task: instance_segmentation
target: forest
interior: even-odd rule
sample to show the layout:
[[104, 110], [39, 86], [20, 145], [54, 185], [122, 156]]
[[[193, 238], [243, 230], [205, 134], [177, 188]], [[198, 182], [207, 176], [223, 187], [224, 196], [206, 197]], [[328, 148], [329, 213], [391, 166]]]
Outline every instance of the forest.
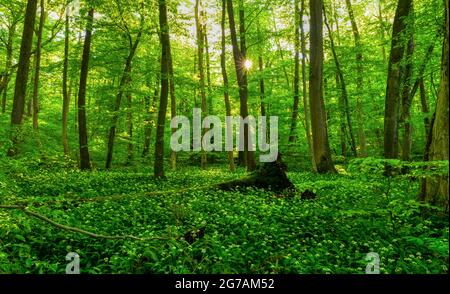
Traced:
[[345, 274], [448, 274], [449, 254], [449, 166], [449, 86], [448, 81], [449, 35], [448, 0], [73, 0], [0, 0], [0, 273], [5, 274]]

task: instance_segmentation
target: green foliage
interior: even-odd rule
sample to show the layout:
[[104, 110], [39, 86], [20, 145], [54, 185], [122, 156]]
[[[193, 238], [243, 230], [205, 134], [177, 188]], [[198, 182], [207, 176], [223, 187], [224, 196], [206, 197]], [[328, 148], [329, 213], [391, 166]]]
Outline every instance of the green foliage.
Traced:
[[[363, 259], [368, 252], [377, 252], [381, 257], [381, 273], [442, 273], [448, 271], [448, 219], [426, 217], [420, 213], [422, 205], [415, 201], [418, 187], [418, 181], [407, 181], [399, 177], [377, 177], [376, 181], [367, 180], [375, 174], [369, 166], [384, 169], [375, 158], [353, 162], [346, 174], [325, 175], [297, 172], [288, 173], [299, 192], [310, 188], [318, 195], [313, 201], [301, 201], [299, 193], [288, 199], [265, 191], [250, 189], [238, 192], [226, 192], [209, 189], [193, 190], [186, 189], [238, 178], [243, 175], [243, 170], [234, 175], [214, 167], [205, 172], [193, 167], [168, 174], [167, 182], [152, 179], [150, 171], [134, 172], [101, 172], [85, 173], [72, 171], [60, 172], [49, 171], [31, 172], [13, 178], [18, 188], [16, 197], [8, 199], [8, 203], [25, 200], [35, 202], [58, 200], [62, 202], [31, 208], [61, 223], [102, 234], [170, 238], [166, 240], [140, 241], [95, 239], [55, 228], [38, 220], [30, 218], [19, 211], [0, 210], [0, 273], [64, 273], [66, 253], [74, 251], [81, 256], [81, 273], [364, 273], [366, 263]], [[74, 205], [64, 200], [110, 195], [128, 195], [119, 201], [84, 202]], [[205, 232], [189, 244], [184, 237], [189, 232], [197, 232], [203, 228]], [[163, 195], [148, 195], [155, 190], [168, 191]]]

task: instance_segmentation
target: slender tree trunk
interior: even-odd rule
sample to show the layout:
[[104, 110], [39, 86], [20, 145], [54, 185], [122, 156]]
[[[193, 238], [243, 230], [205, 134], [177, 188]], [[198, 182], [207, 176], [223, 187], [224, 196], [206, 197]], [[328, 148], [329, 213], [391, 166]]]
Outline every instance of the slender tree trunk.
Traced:
[[[449, 20], [448, 18], [449, 0], [445, 0], [445, 8], [446, 25], [444, 41], [442, 52], [441, 81], [436, 104], [436, 114], [431, 133], [431, 142], [429, 150], [429, 161], [442, 160], [449, 160], [449, 81]], [[424, 201], [444, 208], [446, 214], [448, 214], [449, 202], [449, 198], [448, 189], [449, 185], [448, 180], [448, 176], [441, 176], [439, 177], [427, 177], [423, 183], [422, 191], [426, 192], [422, 196], [422, 200]]]
[[[171, 106], [171, 118], [177, 117], [176, 116], [176, 98], [175, 93], [174, 76], [173, 63], [172, 59], [172, 55], [170, 52], [169, 57], [169, 87]], [[171, 150], [170, 155], [170, 162], [171, 168], [172, 170], [176, 170], [177, 158], [177, 154], [175, 151]], [[172, 134], [176, 132], [177, 131], [176, 127], [171, 129]]]
[[342, 102], [342, 109], [346, 118], [347, 125], [348, 129], [348, 133], [350, 138], [350, 144], [352, 152], [355, 157], [357, 156], [356, 145], [352, 124], [351, 115], [348, 99], [348, 94], [344, 77], [337, 55], [334, 43], [332, 32], [327, 20], [327, 16], [326, 12], [325, 7], [323, 7], [324, 19], [325, 24], [327, 28], [330, 41], [331, 45], [331, 48], [336, 67], [337, 74], [339, 78], [338, 79], [341, 90]]
[[67, 89], [68, 77], [68, 68], [69, 46], [69, 37], [70, 39], [69, 22], [70, 18], [68, 13], [66, 13], [65, 26], [64, 54], [63, 65], [63, 78], [62, 85], [63, 99], [62, 122], [62, 136], [64, 155], [69, 156], [68, 128], [68, 117], [70, 102], [70, 94]]
[[[240, 99], [240, 114], [243, 119], [248, 118], [248, 108], [247, 104], [248, 94], [248, 85], [247, 76], [244, 70], [244, 66], [243, 65], [246, 59], [245, 28], [244, 9], [241, 1], [239, 13], [240, 15], [240, 21], [239, 25], [240, 29], [240, 33], [241, 49], [239, 49], [237, 38], [235, 21], [234, 16], [233, 4], [232, 0], [227, 0], [227, 7], [232, 44], [235, 67], [239, 89]], [[248, 124], [244, 124], [244, 157], [246, 161], [247, 171], [252, 171], [256, 169], [256, 163], [254, 157], [254, 151], [249, 151], [248, 147], [249, 145], [249, 129]]]
[[94, 9], [90, 8], [88, 13], [86, 29], [84, 41], [82, 58], [81, 63], [80, 78], [78, 96], [78, 114], [79, 136], [80, 167], [81, 170], [87, 170], [91, 168], [89, 151], [88, 146], [88, 137], [86, 115], [86, 90], [87, 80], [89, 68], [89, 62], [91, 41], [92, 29], [94, 17]]
[[128, 107], [127, 116], [127, 130], [128, 134], [127, 155], [127, 164], [129, 165], [132, 163], [133, 159], [133, 146], [134, 148], [133, 139], [133, 125], [132, 104], [132, 95], [130, 91], [129, 91], [127, 95], [127, 109]]
[[426, 143], [426, 139], [430, 136], [431, 128], [431, 123], [429, 115], [429, 110], [427, 94], [425, 88], [423, 78], [419, 81], [420, 87], [420, 96], [422, 112], [424, 116], [425, 141]]
[[[202, 113], [206, 116], [208, 115], [207, 103], [206, 99], [205, 86], [204, 60], [204, 43], [203, 22], [201, 9], [201, 4], [200, 0], [196, 0], [195, 5], [195, 18], [197, 37], [197, 53], [198, 65], [199, 87], [199, 92], [200, 96], [201, 106]], [[207, 157], [202, 145], [201, 156], [201, 168], [205, 170], [207, 163]], [[201, 129], [203, 130], [202, 136], [205, 132], [205, 129]]]
[[154, 176], [158, 178], [165, 177], [164, 168], [164, 132], [168, 102], [169, 88], [169, 78], [170, 74], [169, 70], [170, 52], [171, 54], [170, 46], [169, 27], [167, 17], [167, 9], [166, 0], [159, 0], [159, 21], [161, 36], [160, 34], [161, 50], [162, 51], [161, 58], [161, 88], [160, 101], [158, 115], [156, 138], [155, 148], [154, 169]]
[[306, 40], [303, 19], [306, 9], [305, 4], [305, 0], [301, 0], [300, 25], [300, 40], [302, 56], [301, 60], [302, 78], [302, 91], [304, 112], [305, 122], [305, 132], [310, 154], [310, 156], [312, 163], [312, 167], [314, 171], [317, 171], [314, 158], [314, 153], [311, 132], [310, 120], [311, 118], [309, 109], [310, 110], [307, 93], [307, 83], [306, 60]]
[[[221, 67], [223, 80], [224, 92], [224, 99], [226, 112], [226, 116], [231, 116], [231, 106], [229, 96], [229, 84], [227, 72], [226, 67], [226, 59], [225, 32], [226, 10], [226, 0], [222, 0], [222, 7], [221, 30]], [[235, 171], [234, 156], [233, 151], [228, 151], [227, 153], [228, 157], [229, 169], [233, 172]]]
[[332, 172], [336, 172], [332, 161], [328, 139], [327, 122], [323, 94], [323, 23], [322, 12], [323, 0], [310, 1], [310, 67], [309, 94], [311, 113], [312, 133], [314, 156], [318, 173]]
[[411, 110], [410, 110], [413, 98], [411, 95], [411, 82], [413, 71], [413, 62], [414, 44], [413, 31], [408, 31], [409, 37], [408, 44], [406, 50], [406, 64], [404, 68], [403, 77], [402, 102], [402, 111], [400, 121], [403, 125], [403, 130], [402, 155], [402, 160], [407, 161], [411, 160], [412, 136], [412, 127], [410, 122], [411, 114]]
[[6, 56], [5, 75], [2, 88], [3, 93], [2, 97], [2, 101], [1, 105], [2, 109], [2, 113], [6, 113], [6, 106], [7, 96], [8, 86], [10, 79], [10, 74], [12, 63], [13, 45], [15, 33], [16, 28], [17, 24], [16, 22], [13, 22], [9, 28], [8, 32], [8, 36], [6, 50]]
[[143, 150], [142, 157], [147, 157], [149, 153], [151, 140], [151, 135], [155, 118], [157, 103], [158, 98], [159, 94], [159, 85], [160, 81], [159, 77], [158, 77], [154, 92], [153, 97], [151, 104], [150, 103], [150, 97], [146, 97], [146, 105], [147, 117], [145, 121], [145, 125], [144, 144]]
[[212, 90], [211, 81], [210, 57], [209, 48], [209, 42], [207, 34], [206, 25], [206, 14], [204, 10], [202, 11], [203, 25], [202, 23], [203, 28], [202, 31], [204, 39], [205, 56], [206, 68], [206, 72], [208, 95], [208, 114], [213, 114], [213, 97], [211, 94]]
[[294, 94], [291, 123], [290, 133], [289, 138], [289, 142], [295, 142], [297, 137], [296, 132], [297, 121], [298, 117], [299, 99], [299, 91], [300, 59], [300, 13], [299, 0], [294, 0], [295, 35], [295, 46], [294, 69]]
[[113, 151], [116, 132], [118, 119], [119, 119], [119, 113], [122, 97], [127, 87], [129, 87], [131, 79], [131, 69], [132, 61], [134, 57], [135, 53], [140, 41], [142, 31], [139, 31], [133, 44], [132, 44], [127, 58], [125, 64], [121, 79], [120, 78], [119, 88], [116, 97], [114, 107], [114, 113], [112, 119], [111, 126], [109, 130], [107, 152], [105, 169], [110, 169], [111, 167], [113, 155]]
[[356, 109], [356, 113], [358, 125], [357, 131], [358, 135], [359, 145], [359, 157], [367, 157], [366, 144], [366, 138], [364, 128], [364, 117], [362, 101], [362, 91], [364, 87], [364, 76], [362, 47], [361, 40], [357, 24], [354, 15], [352, 5], [350, 0], [346, 0], [346, 4], [349, 16], [352, 26], [352, 30], [353, 34], [356, 53], [357, 73], [357, 84]]
[[33, 127], [36, 131], [38, 128], [38, 115], [40, 106], [39, 105], [39, 89], [40, 69], [41, 57], [42, 37], [43, 29], [45, 21], [46, 16], [45, 15], [45, 9], [44, 0], [40, 0], [40, 15], [39, 26], [37, 34], [37, 41], [35, 57], [35, 74], [34, 74], [32, 103], [33, 107]]
[[406, 19], [410, 12], [413, 3], [409, 0], [399, 0], [394, 20], [392, 36], [390, 59], [389, 60], [387, 84], [386, 93], [384, 123], [384, 154], [385, 158], [394, 159], [398, 158], [398, 122], [399, 106], [401, 73], [400, 66], [405, 50], [401, 43], [401, 38], [402, 32], [406, 29], [407, 23]]
[[382, 12], [382, 5], [384, 2], [384, 0], [378, 0], [378, 18], [380, 34], [381, 48], [383, 60], [384, 65], [385, 64], [387, 60], [387, 56], [385, 46], [385, 38], [386, 40], [385, 33], [385, 27]]
[[16, 77], [15, 86], [13, 105], [11, 116], [11, 137], [13, 146], [8, 151], [8, 156], [13, 156], [17, 154], [18, 150], [18, 146], [20, 139], [21, 128], [23, 117], [28, 76], [34, 28], [37, 6], [37, 0], [28, 0], [25, 14], [24, 27], [22, 36], [19, 60]]

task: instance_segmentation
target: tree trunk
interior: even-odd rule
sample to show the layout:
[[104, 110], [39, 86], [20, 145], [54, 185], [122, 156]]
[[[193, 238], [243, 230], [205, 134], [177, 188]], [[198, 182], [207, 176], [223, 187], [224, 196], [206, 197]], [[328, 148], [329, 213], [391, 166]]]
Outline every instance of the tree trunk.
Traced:
[[142, 31], [139, 31], [133, 44], [131, 45], [129, 53], [125, 63], [124, 69], [120, 80], [118, 92], [116, 96], [114, 107], [114, 113], [112, 119], [111, 126], [109, 130], [107, 151], [106, 162], [105, 168], [110, 170], [112, 161], [115, 136], [117, 127], [117, 123], [119, 118], [119, 113], [122, 97], [126, 87], [129, 87], [131, 79], [131, 67], [134, 56], [140, 40]]
[[39, 88], [40, 70], [42, 42], [42, 37], [43, 29], [46, 17], [45, 12], [44, 0], [40, 0], [40, 15], [39, 26], [37, 34], [37, 41], [35, 57], [35, 72], [33, 84], [33, 94], [32, 98], [33, 112], [33, 127], [36, 131], [38, 128], [38, 115], [40, 106], [39, 105]]
[[356, 52], [357, 74], [357, 85], [356, 108], [356, 113], [358, 125], [357, 131], [358, 135], [359, 145], [359, 157], [367, 157], [366, 144], [366, 138], [364, 128], [364, 117], [362, 103], [362, 92], [364, 85], [364, 81], [363, 76], [364, 76], [362, 47], [361, 40], [357, 24], [354, 15], [352, 7], [350, 0], [346, 0], [346, 4], [350, 20], [351, 21], [355, 47]]
[[15, 83], [15, 87], [13, 105], [11, 116], [11, 137], [13, 146], [8, 151], [8, 156], [13, 156], [17, 154], [24, 111], [27, 84], [30, 61], [31, 51], [34, 29], [34, 25], [37, 7], [37, 0], [28, 0], [26, 10], [23, 33], [22, 35], [20, 53], [18, 66]]
[[205, 56], [206, 68], [206, 72], [208, 95], [208, 114], [213, 114], [213, 97], [211, 94], [212, 90], [211, 81], [210, 57], [209, 48], [209, 42], [207, 34], [206, 25], [206, 14], [204, 10], [203, 9], [202, 14], [203, 27], [202, 31], [204, 39]]
[[[431, 142], [429, 150], [429, 161], [440, 160], [449, 160], [449, 85], [448, 81], [449, 77], [449, 20], [447, 15], [449, 7], [449, 0], [445, 1], [446, 8], [445, 13], [446, 21], [446, 25], [444, 41], [442, 52], [441, 81], [436, 104], [436, 113], [431, 132]], [[422, 191], [424, 191], [424, 195], [422, 195], [422, 200], [445, 209], [446, 214], [448, 214], [449, 197], [448, 190], [448, 176], [442, 176], [438, 177], [427, 177], [423, 183]]]
[[[224, 92], [224, 99], [226, 112], [226, 116], [231, 116], [231, 106], [229, 96], [229, 84], [228, 77], [226, 69], [226, 60], [225, 32], [226, 10], [226, 0], [222, 0], [222, 7], [221, 30], [221, 67], [223, 80]], [[235, 171], [234, 156], [233, 151], [228, 151], [227, 153], [228, 157], [229, 169], [233, 172]]]
[[386, 94], [385, 104], [384, 127], [384, 154], [385, 158], [392, 159], [398, 158], [398, 122], [400, 90], [401, 73], [400, 66], [404, 53], [404, 45], [401, 44], [401, 36], [407, 25], [407, 16], [408, 16], [412, 6], [412, 2], [409, 0], [399, 0], [394, 20], [392, 36], [390, 59], [389, 60]]
[[385, 64], [387, 60], [385, 45], [385, 30], [382, 12], [382, 5], [384, 1], [385, 0], [378, 0], [378, 18], [380, 33], [381, 48], [383, 60], [384, 65]]
[[298, 117], [299, 97], [299, 85], [300, 63], [300, 15], [299, 0], [294, 0], [295, 35], [295, 46], [294, 69], [294, 94], [291, 123], [289, 139], [289, 142], [295, 142], [297, 137], [296, 132], [297, 121]]
[[406, 64], [404, 68], [403, 77], [402, 102], [402, 111], [400, 121], [403, 125], [403, 130], [402, 155], [402, 160], [409, 161], [410, 159], [412, 143], [412, 127], [410, 122], [411, 114], [410, 110], [413, 98], [411, 95], [411, 82], [413, 71], [413, 62], [414, 44], [414, 40], [412, 31], [408, 31], [409, 37], [408, 44], [406, 50]]
[[319, 173], [332, 172], [336, 172], [332, 161], [328, 139], [327, 122], [323, 94], [323, 29], [322, 8], [323, 4], [322, 0], [310, 1], [310, 67], [309, 94], [311, 113], [312, 133], [314, 156], [317, 170]]
[[[202, 17], [203, 13], [201, 11], [201, 5], [200, 0], [196, 0], [195, 5], [195, 18], [197, 38], [197, 52], [198, 66], [199, 86], [199, 90], [201, 105], [202, 114], [206, 116], [208, 115], [207, 103], [206, 99], [205, 86], [204, 60], [203, 53], [204, 55], [204, 46], [203, 25], [203, 21]], [[202, 145], [201, 156], [201, 168], [205, 170], [207, 163], [207, 157]], [[202, 136], [205, 132], [205, 129], [202, 129]]]
[[154, 92], [153, 97], [151, 104], [150, 103], [150, 97], [146, 96], [146, 105], [147, 117], [145, 121], [145, 125], [144, 144], [143, 150], [142, 157], [147, 157], [149, 153], [151, 140], [151, 135], [153, 127], [153, 123], [154, 123], [158, 97], [159, 95], [159, 85], [160, 81], [158, 77]]
[[425, 142], [430, 135], [431, 129], [431, 122], [429, 116], [429, 110], [427, 94], [425, 88], [423, 78], [419, 81], [420, 87], [420, 92], [421, 104], [422, 112], [424, 116]]
[[327, 20], [327, 16], [326, 11], [323, 5], [324, 21], [327, 28], [332, 52], [335, 63], [336, 69], [336, 73], [338, 77], [339, 85], [341, 89], [341, 93], [342, 103], [341, 108], [344, 112], [343, 113], [345, 116], [348, 129], [348, 133], [350, 138], [350, 145], [354, 156], [357, 157], [356, 144], [354, 135], [353, 130], [350, 109], [348, 99], [348, 94], [344, 77], [337, 55], [334, 43], [332, 32]]
[[2, 88], [3, 93], [2, 98], [2, 113], [6, 113], [6, 106], [7, 96], [8, 86], [10, 79], [10, 74], [12, 63], [13, 45], [15, 33], [17, 22], [13, 22], [10, 27], [8, 31], [8, 36], [6, 48], [6, 57], [5, 74], [3, 83]]
[[[169, 87], [171, 106], [171, 118], [177, 117], [176, 116], [176, 100], [175, 91], [174, 78], [174, 74], [172, 56], [171, 52], [170, 51], [169, 58]], [[171, 149], [170, 154], [170, 162], [171, 168], [172, 170], [176, 170], [177, 157], [177, 153]], [[176, 127], [171, 129], [172, 134], [176, 132], [177, 131]]]
[[170, 45], [169, 28], [167, 18], [167, 11], [166, 0], [159, 0], [159, 21], [161, 36], [160, 34], [161, 50], [162, 51], [161, 58], [161, 85], [160, 104], [159, 106], [155, 147], [154, 170], [154, 177], [161, 178], [165, 176], [164, 171], [164, 132], [168, 102], [169, 88], [169, 63], [171, 50], [170, 49]]
[[127, 114], [127, 130], [128, 134], [127, 155], [127, 163], [129, 166], [132, 162], [133, 160], [133, 145], [134, 147], [133, 140], [133, 125], [132, 104], [132, 96], [131, 92], [128, 92], [127, 97], [127, 107], [128, 109]]
[[310, 115], [308, 99], [307, 92], [307, 84], [306, 61], [306, 40], [304, 27], [303, 22], [303, 17], [305, 13], [306, 9], [305, 4], [305, 0], [301, 0], [300, 25], [300, 40], [302, 56], [301, 60], [302, 76], [302, 91], [304, 112], [305, 122], [305, 132], [311, 159], [312, 163], [312, 167], [314, 171], [317, 171], [314, 158], [314, 152], [312, 144], [311, 130], [310, 121], [311, 117]]
[[69, 22], [70, 18], [68, 13], [66, 13], [65, 26], [64, 54], [63, 65], [63, 77], [62, 86], [63, 98], [62, 121], [62, 137], [64, 154], [66, 157], [69, 156], [68, 127], [67, 129], [68, 120], [68, 116], [70, 103], [70, 95], [67, 88], [68, 76], [68, 67], [69, 45], [70, 32], [69, 29]]
[[[239, 49], [237, 38], [233, 6], [232, 0], [227, 0], [227, 8], [229, 19], [230, 33], [232, 42], [233, 54], [238, 86], [239, 86], [240, 104], [240, 114], [243, 119], [248, 118], [248, 108], [247, 104], [248, 94], [248, 85], [247, 76], [244, 70], [243, 64], [244, 64], [246, 58], [245, 51], [246, 53], [245, 36], [245, 22], [243, 5], [242, 4], [239, 11], [240, 17], [240, 33], [241, 49]], [[249, 128], [246, 123], [244, 126], [244, 157], [246, 161], [247, 171], [253, 171], [256, 167], [256, 163], [254, 157], [254, 151], [249, 151]]]
[[86, 90], [87, 80], [89, 68], [89, 62], [91, 41], [92, 29], [94, 17], [94, 9], [90, 8], [88, 13], [86, 29], [84, 41], [82, 58], [81, 63], [80, 78], [78, 96], [78, 114], [79, 136], [80, 167], [81, 170], [87, 170], [91, 168], [89, 151], [88, 146], [88, 135], [87, 131], [86, 110]]

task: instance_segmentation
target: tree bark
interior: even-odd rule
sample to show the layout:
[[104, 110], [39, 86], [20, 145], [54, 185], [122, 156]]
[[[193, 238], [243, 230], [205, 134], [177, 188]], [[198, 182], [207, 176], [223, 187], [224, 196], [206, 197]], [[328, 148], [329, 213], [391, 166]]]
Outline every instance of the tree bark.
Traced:
[[352, 122], [350, 110], [348, 99], [348, 94], [344, 77], [337, 54], [334, 43], [332, 32], [327, 20], [327, 16], [326, 11], [323, 5], [324, 21], [327, 28], [330, 41], [331, 49], [335, 63], [336, 68], [336, 72], [338, 79], [339, 85], [341, 89], [341, 108], [346, 119], [347, 126], [350, 139], [350, 144], [353, 155], [357, 158], [356, 144], [353, 129]]
[[119, 88], [116, 97], [113, 111], [114, 113], [112, 119], [111, 126], [109, 130], [107, 152], [105, 169], [110, 169], [112, 163], [114, 143], [117, 126], [117, 124], [119, 117], [119, 113], [122, 97], [126, 88], [129, 87], [131, 79], [131, 67], [133, 59], [141, 38], [142, 31], [140, 30], [137, 35], [135, 40], [132, 44], [128, 55], [125, 64], [121, 79], [119, 84]]
[[134, 148], [133, 139], [133, 125], [132, 104], [132, 93], [129, 91], [127, 95], [127, 106], [128, 110], [127, 113], [127, 130], [128, 134], [127, 155], [127, 164], [129, 165], [132, 163], [133, 159], [133, 146]]
[[[224, 100], [226, 112], [226, 116], [231, 116], [231, 106], [229, 96], [229, 84], [226, 66], [225, 33], [226, 9], [226, 0], [222, 0], [222, 7], [221, 30], [221, 68], [223, 80], [224, 92]], [[229, 167], [230, 171], [235, 172], [234, 156], [233, 151], [229, 151], [227, 152]]]
[[[196, 0], [195, 5], [195, 18], [197, 38], [197, 52], [198, 66], [199, 86], [199, 90], [201, 105], [201, 110], [204, 116], [208, 116], [208, 108], [206, 99], [205, 84], [204, 59], [204, 44], [203, 21], [202, 16], [203, 16], [201, 4], [200, 0]], [[205, 170], [207, 163], [207, 157], [202, 145], [201, 156], [201, 168]], [[205, 129], [202, 129], [202, 136], [205, 132]]]
[[1, 105], [2, 109], [2, 113], [6, 113], [6, 106], [7, 96], [8, 86], [10, 79], [10, 74], [12, 63], [13, 45], [16, 27], [17, 26], [17, 22], [13, 22], [9, 28], [8, 33], [8, 37], [6, 47], [6, 55], [5, 74], [3, 82], [0, 85], [2, 87], [2, 91], [0, 91], [1, 94], [2, 92], [2, 101]]
[[151, 104], [150, 103], [150, 97], [146, 96], [146, 105], [147, 117], [145, 121], [144, 142], [142, 157], [147, 157], [149, 153], [151, 140], [151, 135], [153, 127], [153, 123], [154, 123], [158, 97], [159, 95], [159, 85], [160, 81], [159, 77], [158, 77], [154, 92], [153, 97]]
[[[174, 74], [172, 56], [171, 52], [170, 51], [169, 58], [169, 89], [171, 105], [171, 118], [177, 117], [176, 116], [176, 100], [175, 91], [174, 78]], [[170, 154], [170, 162], [171, 168], [172, 170], [176, 170], [177, 158], [177, 153], [171, 149]], [[171, 130], [172, 134], [176, 132], [177, 128], [172, 128]]]
[[[70, 102], [70, 95], [68, 91], [67, 85], [68, 81], [68, 68], [69, 46], [69, 40], [70, 36], [69, 23], [70, 18], [68, 13], [66, 13], [65, 26], [64, 54], [63, 65], [63, 75], [62, 88], [63, 98], [62, 121], [62, 136], [64, 155], [69, 156], [68, 128], [68, 117]], [[68, 5], [69, 1], [65, 4]]]
[[8, 151], [8, 156], [13, 156], [17, 154], [24, 111], [26, 91], [28, 79], [32, 42], [33, 41], [34, 25], [37, 7], [37, 0], [28, 0], [25, 14], [24, 27], [22, 36], [20, 54], [15, 83], [15, 87], [13, 105], [11, 116], [11, 137], [13, 146]]
[[160, 104], [159, 106], [155, 147], [154, 168], [154, 176], [157, 178], [161, 178], [165, 177], [164, 168], [164, 132], [168, 102], [169, 88], [169, 77], [170, 73], [169, 70], [170, 52], [171, 54], [170, 46], [169, 27], [167, 17], [167, 9], [166, 0], [159, 0], [159, 22], [160, 28], [161, 58], [161, 83]]
[[311, 113], [312, 133], [314, 156], [317, 170], [319, 173], [332, 172], [336, 172], [332, 161], [328, 139], [327, 125], [325, 108], [323, 96], [323, 23], [322, 12], [323, 0], [316, 1], [310, 1], [310, 66], [309, 89], [309, 94]]
[[404, 45], [401, 44], [401, 36], [407, 25], [407, 16], [408, 16], [412, 6], [412, 2], [409, 0], [399, 0], [398, 3], [394, 20], [392, 36], [390, 59], [389, 60], [386, 94], [385, 104], [384, 127], [384, 154], [385, 158], [392, 159], [398, 158], [398, 122], [400, 90], [401, 73], [400, 64], [404, 55]]
[[350, 0], [346, 0], [346, 4], [349, 16], [352, 26], [352, 30], [354, 38], [355, 49], [356, 53], [357, 73], [357, 84], [356, 109], [356, 113], [358, 126], [357, 130], [359, 143], [359, 157], [367, 157], [366, 144], [366, 138], [364, 128], [364, 117], [362, 101], [362, 92], [364, 85], [364, 81], [363, 76], [364, 76], [362, 47], [361, 40], [357, 24], [354, 15], [352, 5]]
[[[446, 25], [444, 41], [442, 52], [441, 81], [436, 104], [436, 113], [431, 132], [431, 142], [429, 150], [429, 161], [442, 160], [449, 160], [449, 84], [448, 82], [449, 76], [449, 21], [448, 16], [449, 0], [445, 0], [445, 11]], [[448, 176], [441, 176], [439, 177], [430, 177], [426, 178], [422, 185], [422, 191], [424, 191], [424, 195], [422, 195], [422, 200], [437, 206], [444, 208], [446, 214], [448, 214], [449, 201], [448, 186], [449, 188]]]
[[94, 15], [94, 9], [90, 8], [88, 13], [86, 29], [84, 41], [82, 58], [81, 63], [80, 78], [78, 96], [78, 114], [79, 136], [80, 167], [81, 170], [87, 170], [91, 168], [90, 158], [88, 144], [87, 122], [86, 119], [86, 92], [87, 80], [89, 68], [89, 63], [91, 40], [92, 30]]
[[[234, 15], [233, 4], [232, 0], [227, 0], [227, 7], [232, 44], [235, 67], [240, 98], [240, 114], [243, 119], [248, 118], [248, 108], [247, 104], [248, 94], [248, 85], [247, 76], [244, 70], [244, 66], [243, 65], [246, 59], [245, 30], [245, 17], [242, 3], [239, 11], [240, 17], [240, 21], [239, 25], [240, 29], [241, 50], [238, 45]], [[247, 171], [253, 171], [256, 167], [256, 163], [254, 157], [254, 151], [249, 151], [248, 147], [249, 141], [249, 129], [247, 124], [244, 125], [244, 157], [246, 161]]]
[[295, 142], [297, 137], [296, 132], [297, 121], [298, 117], [299, 97], [299, 90], [300, 58], [300, 15], [299, 0], [295, 0], [294, 4], [295, 34], [294, 32], [295, 44], [294, 69], [294, 95], [291, 122], [290, 133], [289, 138], [289, 142]]
[[314, 171], [317, 171], [314, 158], [314, 153], [312, 139], [311, 135], [310, 110], [307, 93], [307, 83], [306, 60], [306, 40], [303, 19], [306, 9], [305, 4], [305, 0], [301, 0], [300, 23], [300, 40], [302, 56], [301, 60], [302, 78], [302, 91], [304, 112], [305, 122], [305, 133], [308, 146], [312, 163], [312, 167]]
[[37, 34], [37, 41], [35, 59], [35, 71], [33, 83], [33, 90], [32, 101], [33, 108], [32, 112], [33, 116], [33, 127], [36, 131], [38, 128], [38, 115], [40, 106], [39, 105], [39, 90], [40, 70], [41, 58], [42, 40], [42, 36], [46, 15], [45, 9], [44, 0], [40, 0], [40, 13], [39, 26]]
[[402, 155], [402, 160], [407, 161], [411, 160], [412, 136], [412, 127], [410, 122], [411, 116], [411, 112], [410, 110], [413, 98], [411, 95], [411, 82], [413, 71], [413, 59], [412, 61], [414, 50], [414, 37], [412, 31], [408, 31], [409, 37], [408, 44], [406, 50], [406, 64], [404, 68], [403, 79], [403, 86], [401, 95], [402, 97], [402, 111], [400, 121], [403, 125], [403, 130]]

